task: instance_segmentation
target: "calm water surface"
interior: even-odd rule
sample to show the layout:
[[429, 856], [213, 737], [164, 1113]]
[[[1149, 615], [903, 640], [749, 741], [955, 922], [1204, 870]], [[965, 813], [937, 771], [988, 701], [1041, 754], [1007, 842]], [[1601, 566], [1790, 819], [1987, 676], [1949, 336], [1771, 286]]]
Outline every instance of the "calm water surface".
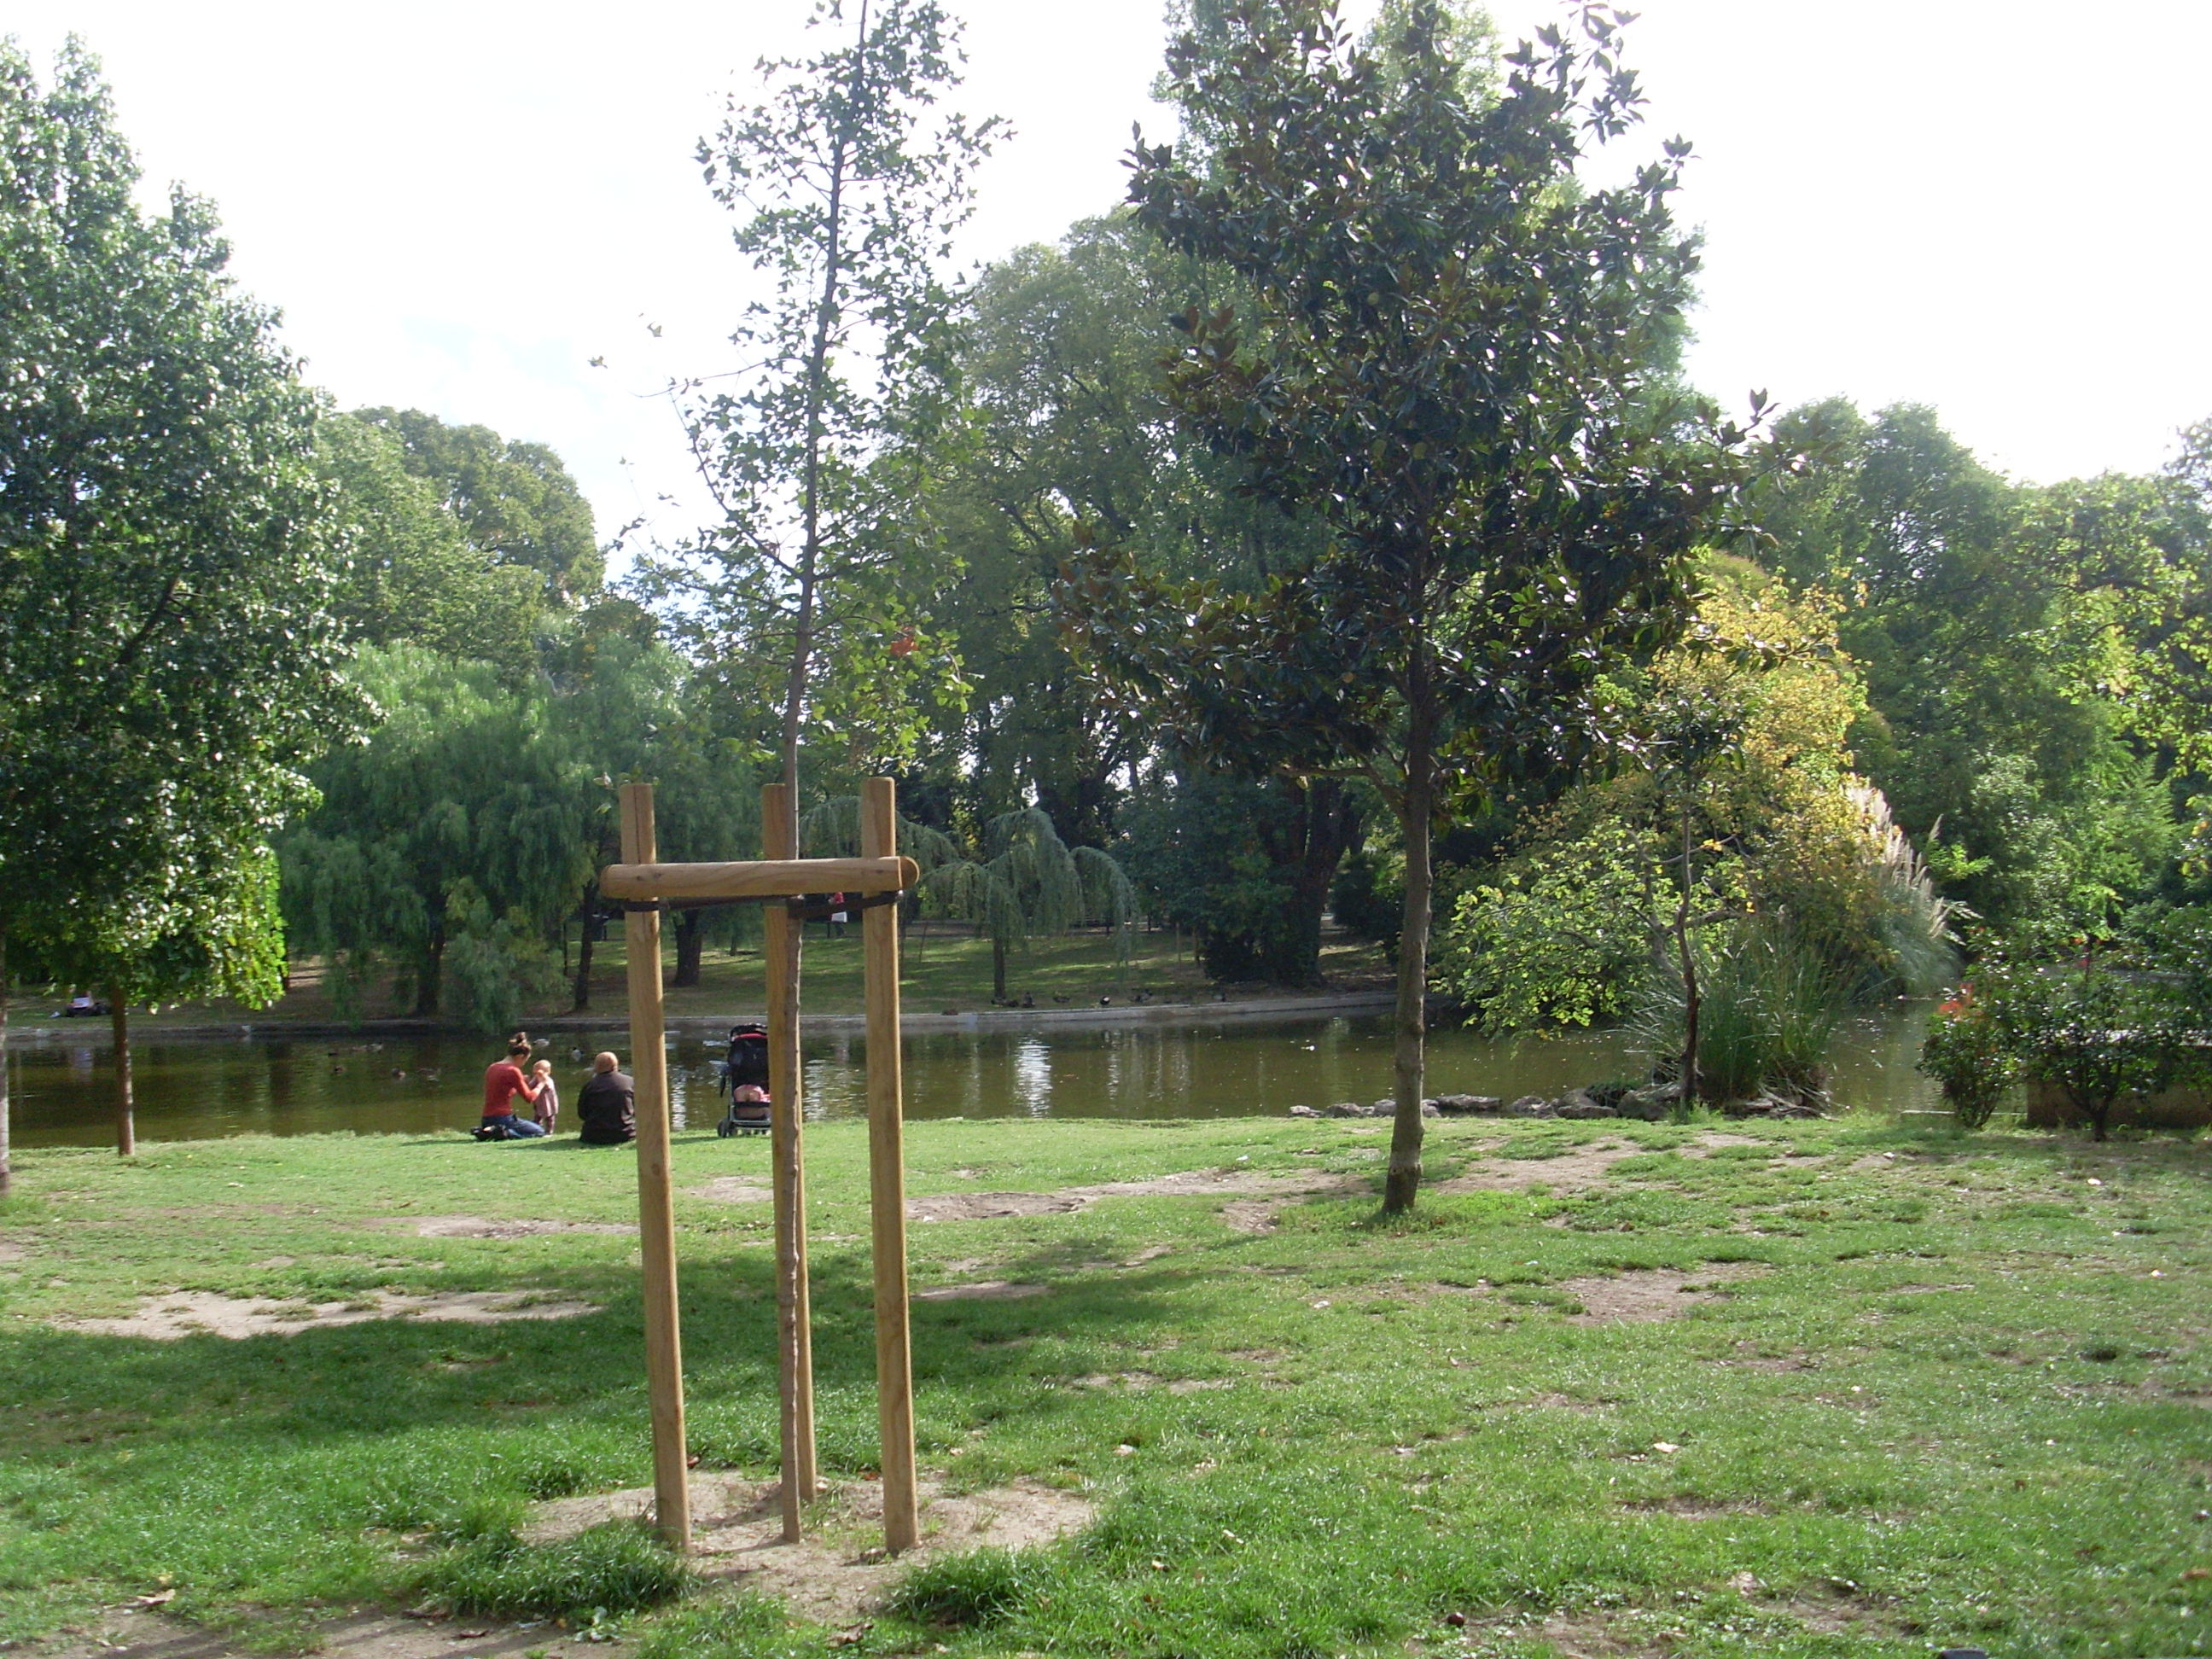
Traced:
[[[914, 1035], [906, 1040], [908, 1111], [914, 1119], [1012, 1116], [1154, 1119], [1284, 1114], [1291, 1104], [1376, 1100], [1391, 1087], [1389, 1018], [1376, 1015], [1231, 1024]], [[479, 1109], [483, 1068], [501, 1054], [497, 1042], [441, 1037], [395, 1041], [199, 1040], [134, 1044], [137, 1134], [145, 1140], [198, 1139], [246, 1133], [420, 1133], [473, 1127]], [[1503, 1042], [1455, 1030], [1431, 1034], [1429, 1091], [1514, 1096], [1642, 1074], [1647, 1064], [1617, 1032]], [[55, 1034], [12, 1045], [7, 1060], [15, 1140], [21, 1146], [105, 1145], [112, 1135], [112, 1061], [106, 1043], [66, 1042]], [[1834, 1047], [1835, 1097], [1843, 1107], [1889, 1110], [1932, 1104], [1933, 1087], [1913, 1069], [1924, 1012], [1902, 1006], [1849, 1027]], [[865, 1044], [858, 1034], [822, 1034], [805, 1042], [805, 1102], [811, 1119], [861, 1115]], [[696, 1038], [670, 1042], [671, 1090], [678, 1127], [708, 1128], [720, 1115], [710, 1048]], [[541, 1054], [553, 1060], [563, 1100], [562, 1129], [574, 1129], [573, 1103], [595, 1049], [628, 1048], [610, 1036], [561, 1034]]]

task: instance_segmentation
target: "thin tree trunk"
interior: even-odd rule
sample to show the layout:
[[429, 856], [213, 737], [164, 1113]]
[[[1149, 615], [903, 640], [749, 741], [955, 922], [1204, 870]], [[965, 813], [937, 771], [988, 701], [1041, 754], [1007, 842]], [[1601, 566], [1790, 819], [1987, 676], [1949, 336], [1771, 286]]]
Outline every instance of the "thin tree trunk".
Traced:
[[1004, 939], [994, 936], [993, 939], [993, 967], [994, 998], [995, 1001], [1003, 1002], [1007, 1000], [1006, 980], [1006, 947]]
[[1680, 1063], [1680, 1109], [1686, 1113], [1696, 1104], [1700, 1087], [1700, 1035], [1701, 997], [1689, 923], [1694, 878], [1692, 816], [1686, 802], [1683, 806], [1680, 884], [1674, 930], [1684, 989], [1684, 1036]]
[[5, 963], [5, 933], [0, 931], [0, 1199], [8, 1196], [13, 1183], [9, 1147], [9, 1106], [6, 1045], [7, 1042], [8, 983]]
[[1431, 857], [1434, 789], [1431, 747], [1425, 712], [1416, 708], [1407, 751], [1407, 773], [1399, 815], [1405, 848], [1405, 896], [1398, 963], [1395, 1056], [1395, 1117], [1383, 1206], [1386, 1213], [1403, 1213], [1413, 1208], [1420, 1180], [1425, 1125], [1422, 1110], [1425, 1091], [1425, 984], [1432, 878]]
[[581, 909], [582, 922], [574, 982], [571, 1012], [586, 1012], [591, 1005], [591, 976], [593, 964], [594, 937], [598, 928], [599, 890], [595, 879], [586, 886]]
[[121, 1157], [135, 1157], [135, 1125], [132, 1067], [126, 1002], [121, 987], [112, 982], [107, 988], [114, 1054], [117, 1151]]
[[1312, 781], [1304, 790], [1302, 831], [1297, 855], [1290, 861], [1291, 921], [1287, 935], [1274, 935], [1263, 967], [1265, 976], [1276, 983], [1300, 988], [1318, 987], [1325, 983], [1319, 965], [1321, 928], [1331, 887], [1357, 823], [1357, 812], [1340, 779], [1325, 778]]
[[441, 926], [434, 932], [426, 949], [417, 983], [415, 1015], [426, 1018], [437, 1013], [441, 1000], [442, 978], [442, 954], [447, 943]]
[[703, 911], [695, 908], [677, 911], [676, 915], [676, 966], [672, 982], [672, 987], [696, 987], [701, 982], [704, 939]]

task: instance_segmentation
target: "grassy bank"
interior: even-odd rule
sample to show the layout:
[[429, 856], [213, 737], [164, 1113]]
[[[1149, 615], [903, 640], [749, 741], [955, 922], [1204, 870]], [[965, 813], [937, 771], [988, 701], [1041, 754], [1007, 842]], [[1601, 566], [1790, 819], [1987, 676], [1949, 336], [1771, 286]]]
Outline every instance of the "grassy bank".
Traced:
[[[1043, 1289], [1018, 1298], [918, 1301], [915, 1338], [922, 1465], [949, 1492], [1031, 1480], [1091, 1492], [1097, 1519], [1064, 1544], [923, 1565], [905, 1602], [837, 1651], [1296, 1657], [1342, 1654], [1920, 1655], [1943, 1641], [2013, 1655], [2185, 1654], [2212, 1650], [2212, 1144], [2169, 1139], [2100, 1146], [2002, 1133], [1929, 1140], [1850, 1121], [1761, 1128], [1472, 1121], [1436, 1127], [1431, 1174], [1457, 1179], [1405, 1224], [1382, 1224], [1363, 1186], [1380, 1170], [1381, 1125], [1251, 1121], [1153, 1126], [1026, 1121], [915, 1125], [912, 1193], [1038, 1192], [1205, 1170], [1352, 1183], [1345, 1196], [1109, 1194], [1075, 1212], [916, 1224], [915, 1287], [994, 1280]], [[681, 1589], [636, 1534], [616, 1527], [536, 1551], [512, 1540], [531, 1504], [648, 1479], [634, 1242], [617, 1231], [424, 1237], [421, 1217], [617, 1226], [634, 1218], [631, 1158], [562, 1142], [479, 1146], [457, 1138], [246, 1140], [30, 1156], [0, 1227], [0, 1640], [34, 1636], [102, 1603], [173, 1589], [173, 1613], [245, 1624], [280, 1646], [315, 1605], [414, 1600], [574, 1612]], [[764, 1145], [687, 1137], [677, 1149], [693, 1443], [702, 1469], [771, 1473], [776, 1440], [768, 1206], [699, 1195], [713, 1179], [763, 1174]], [[817, 1345], [825, 1475], [864, 1476], [874, 1456], [862, 1131], [836, 1124], [811, 1132]], [[182, 1291], [307, 1305], [520, 1291], [598, 1309], [580, 1317], [474, 1324], [373, 1321], [290, 1334], [158, 1341], [63, 1328]], [[824, 1654], [828, 1638], [714, 1583], [624, 1622], [666, 1653]]]
[[[1109, 933], [1088, 930], [1032, 941], [1009, 958], [1008, 993], [1013, 1001], [1028, 995], [1039, 1008], [1097, 1006], [1103, 998], [1124, 1005], [1141, 994], [1152, 1000], [1210, 1000], [1215, 993], [1178, 935], [1168, 932], [1139, 933], [1126, 958]], [[290, 991], [272, 1007], [256, 1011], [222, 1000], [185, 1004], [133, 1019], [133, 1030], [144, 1034], [251, 1022], [258, 1030], [409, 1017], [412, 1004], [383, 992], [368, 996], [349, 1014], [328, 995], [319, 963], [295, 963]], [[916, 1012], [975, 1012], [991, 1007], [993, 967], [989, 942], [952, 923], [928, 922], [908, 933], [902, 963], [902, 993]], [[705, 951], [697, 985], [668, 987], [665, 1009], [671, 1018], [716, 1018], [764, 1011], [763, 967], [758, 946]], [[804, 1006], [809, 1013], [854, 1015], [863, 1012], [861, 943], [857, 925], [835, 939], [811, 923], [804, 958]], [[1322, 971], [1333, 987], [1371, 989], [1389, 985], [1389, 966], [1378, 948], [1331, 933], [1322, 950]], [[626, 949], [621, 929], [594, 947], [590, 1013], [603, 1019], [626, 1009]], [[66, 999], [31, 995], [13, 1000], [9, 1017], [15, 1029], [47, 1024]], [[569, 1013], [573, 995], [565, 983], [556, 994], [525, 1013], [526, 1024]], [[108, 1024], [103, 1019], [69, 1022], [69, 1029], [103, 1038]], [[676, 950], [671, 940], [664, 947], [665, 972], [672, 978]], [[1255, 986], [1234, 992], [1240, 1000], [1265, 992]]]

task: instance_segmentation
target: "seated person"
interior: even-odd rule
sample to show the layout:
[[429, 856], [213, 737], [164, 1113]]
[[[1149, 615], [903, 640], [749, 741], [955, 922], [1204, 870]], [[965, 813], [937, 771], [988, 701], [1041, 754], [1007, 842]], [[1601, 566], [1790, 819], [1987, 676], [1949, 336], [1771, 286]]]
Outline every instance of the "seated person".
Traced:
[[539, 1093], [521, 1068], [531, 1060], [532, 1048], [526, 1036], [519, 1032], [509, 1042], [507, 1058], [489, 1066], [485, 1075], [485, 1092], [482, 1119], [475, 1134], [480, 1139], [541, 1137], [547, 1132], [533, 1120], [516, 1116], [512, 1102], [518, 1096], [534, 1108]]
[[576, 1097], [580, 1142], [594, 1145], [617, 1145], [635, 1140], [635, 1083], [631, 1077], [619, 1071], [617, 1057], [611, 1052], [602, 1052], [593, 1056], [593, 1073]]

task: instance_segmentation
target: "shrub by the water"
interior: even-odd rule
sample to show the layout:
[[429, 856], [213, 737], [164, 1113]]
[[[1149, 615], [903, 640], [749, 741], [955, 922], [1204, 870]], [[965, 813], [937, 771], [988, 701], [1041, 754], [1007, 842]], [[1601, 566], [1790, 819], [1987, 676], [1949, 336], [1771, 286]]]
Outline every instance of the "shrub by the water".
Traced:
[[1990, 975], [1986, 992], [1992, 1019], [2026, 1077], [2051, 1083], [2063, 1091], [2072, 1108], [2089, 1121], [2095, 1139], [2106, 1139], [2112, 1110], [2124, 1098], [2153, 1095], [2171, 1085], [2191, 1063], [2195, 1052], [2187, 1012], [2162, 983], [2126, 977], [2093, 962], [2047, 973], [2027, 968], [2002, 970]]
[[1960, 1127], [1978, 1129], [1985, 1126], [2019, 1075], [2019, 1064], [2002, 1029], [1984, 1004], [1974, 1000], [1971, 987], [1964, 987], [1938, 1006], [1931, 1017], [1917, 1068], [1936, 1080]]

